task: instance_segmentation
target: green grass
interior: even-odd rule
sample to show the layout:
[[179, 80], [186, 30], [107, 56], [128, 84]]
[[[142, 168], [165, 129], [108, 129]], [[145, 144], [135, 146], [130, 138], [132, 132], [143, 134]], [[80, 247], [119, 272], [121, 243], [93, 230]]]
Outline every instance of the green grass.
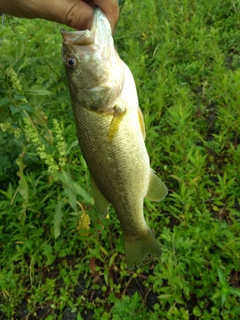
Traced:
[[[168, 187], [170, 195], [162, 202], [157, 204], [146, 200], [145, 211], [146, 219], [161, 243], [162, 253], [161, 258], [148, 257], [136, 272], [129, 272], [126, 268], [120, 226], [113, 209], [109, 219], [101, 220], [96, 215], [91, 196], [89, 174], [77, 142], [61, 53], [60, 26], [50, 22], [6, 17], [4, 26], [0, 26], [0, 260], [0, 319], [152, 319], [210, 319], [239, 319], [240, 315], [240, 81], [240, 1], [145, 0], [136, 2], [125, 0], [115, 35], [116, 46], [123, 60], [128, 64], [134, 75], [145, 120], [147, 136], [146, 143], [152, 166]], [[56, 174], [56, 168], [62, 173]]]

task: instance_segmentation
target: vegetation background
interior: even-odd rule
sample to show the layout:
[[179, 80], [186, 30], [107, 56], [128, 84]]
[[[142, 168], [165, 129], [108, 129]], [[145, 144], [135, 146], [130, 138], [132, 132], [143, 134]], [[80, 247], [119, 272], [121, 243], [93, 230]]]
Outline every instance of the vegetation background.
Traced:
[[147, 135], [146, 143], [152, 166], [169, 188], [169, 196], [161, 203], [145, 202], [145, 217], [161, 243], [162, 253], [160, 258], [148, 257], [140, 268], [133, 272], [126, 270], [120, 225], [112, 209], [109, 219], [99, 220], [94, 209], [89, 182], [89, 174], [77, 142], [61, 53], [61, 38], [58, 24], [39, 20], [25, 20], [7, 16], [0, 27], [0, 249], [0, 319], [152, 319], [240, 319], [240, 76], [240, 0], [154, 0], [136, 1], [126, 0], [122, 8], [120, 20], [115, 35], [115, 43], [121, 57], [128, 64], [134, 75], [145, 120]]

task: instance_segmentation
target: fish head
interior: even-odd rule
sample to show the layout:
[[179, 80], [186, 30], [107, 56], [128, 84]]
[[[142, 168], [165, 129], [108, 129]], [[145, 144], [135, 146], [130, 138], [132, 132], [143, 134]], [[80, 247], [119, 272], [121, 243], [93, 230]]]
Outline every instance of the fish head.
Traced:
[[63, 39], [62, 54], [68, 80], [71, 97], [81, 103], [84, 107], [101, 111], [106, 108], [111, 109], [115, 99], [119, 94], [122, 89], [124, 80], [123, 63], [114, 47], [114, 42], [112, 37], [110, 24], [104, 13], [98, 7], [94, 12], [91, 30], [73, 31], [67, 31], [61, 28], [61, 32]]

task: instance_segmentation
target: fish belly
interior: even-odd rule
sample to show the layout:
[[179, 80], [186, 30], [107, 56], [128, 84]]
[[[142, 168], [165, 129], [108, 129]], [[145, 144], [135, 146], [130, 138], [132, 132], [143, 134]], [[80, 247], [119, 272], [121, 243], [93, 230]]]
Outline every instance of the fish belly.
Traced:
[[143, 214], [143, 200], [148, 188], [149, 171], [150, 171], [149, 159], [141, 133], [138, 128], [134, 123], [137, 117], [127, 111], [123, 118], [115, 135], [111, 140], [109, 137], [109, 132], [113, 116], [102, 113], [97, 113], [84, 108], [74, 108], [78, 110], [75, 116], [78, 137], [81, 149], [91, 175], [99, 189], [105, 197], [114, 207], [120, 221], [123, 232], [127, 235], [137, 234], [146, 229], [146, 225]]

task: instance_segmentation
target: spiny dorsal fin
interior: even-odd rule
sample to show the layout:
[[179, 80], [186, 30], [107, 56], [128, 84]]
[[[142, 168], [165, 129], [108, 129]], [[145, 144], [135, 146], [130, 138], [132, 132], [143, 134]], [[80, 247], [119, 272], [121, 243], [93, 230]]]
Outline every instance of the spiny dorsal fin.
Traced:
[[146, 196], [144, 197], [150, 200], [158, 202], [165, 198], [168, 193], [167, 187], [165, 185], [161, 180], [160, 178], [156, 176], [154, 171], [151, 169], [150, 168], [150, 173], [148, 190]]
[[145, 131], [145, 127], [143, 115], [141, 110], [139, 106], [138, 108], [138, 117], [140, 126], [142, 133], [144, 141], [145, 139], [146, 134]]

